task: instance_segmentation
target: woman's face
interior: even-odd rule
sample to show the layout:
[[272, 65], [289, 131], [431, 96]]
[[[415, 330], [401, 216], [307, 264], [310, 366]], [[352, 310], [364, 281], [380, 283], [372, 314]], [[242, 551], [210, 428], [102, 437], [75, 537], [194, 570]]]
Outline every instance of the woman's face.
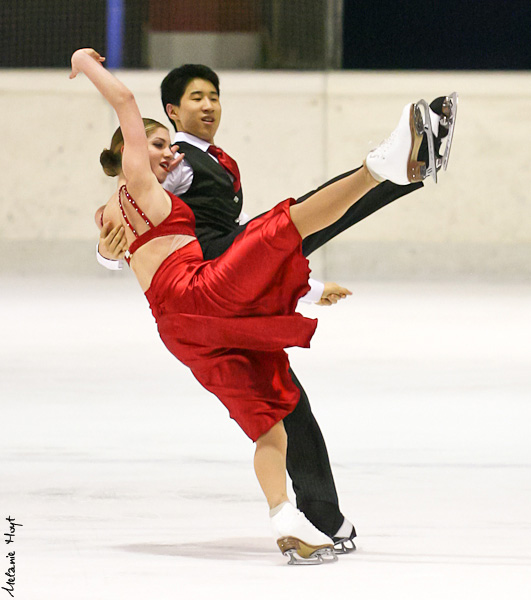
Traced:
[[170, 149], [171, 142], [169, 133], [167, 128], [159, 127], [148, 135], [148, 148], [151, 168], [159, 183], [163, 183], [169, 172], [170, 163], [173, 159], [173, 153]]
[[[163, 183], [169, 172], [170, 165], [173, 160], [174, 155], [170, 148], [171, 139], [167, 129], [163, 127], [159, 127], [153, 131], [147, 136], [148, 146], [148, 151], [151, 169], [160, 183]], [[94, 218], [97, 226], [101, 230], [105, 221], [104, 214], [107, 205], [102, 205], [96, 210]]]

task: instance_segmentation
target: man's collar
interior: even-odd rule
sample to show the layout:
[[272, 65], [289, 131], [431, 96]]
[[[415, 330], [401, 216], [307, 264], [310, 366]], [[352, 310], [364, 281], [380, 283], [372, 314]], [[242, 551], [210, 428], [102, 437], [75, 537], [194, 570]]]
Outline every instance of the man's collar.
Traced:
[[191, 134], [184, 132], [176, 132], [173, 143], [186, 142], [190, 144], [195, 146], [205, 152], [209, 149], [210, 143], [206, 141]]

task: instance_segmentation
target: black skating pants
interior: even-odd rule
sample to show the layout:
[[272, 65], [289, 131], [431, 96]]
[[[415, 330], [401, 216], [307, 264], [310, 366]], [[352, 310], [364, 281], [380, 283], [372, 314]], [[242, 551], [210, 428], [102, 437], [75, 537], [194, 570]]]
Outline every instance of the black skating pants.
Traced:
[[[287, 469], [292, 481], [298, 507], [315, 526], [329, 536], [333, 536], [342, 525], [344, 518], [340, 510], [336, 489], [325, 442], [318, 424], [312, 412], [307, 395], [294, 373], [290, 371], [293, 380], [300, 391], [300, 400], [294, 411], [283, 419], [288, 438]], [[307, 256], [340, 233], [397, 199], [421, 187], [422, 183], [400, 186], [387, 182], [383, 182], [360, 199], [334, 224], [304, 239], [302, 244], [304, 256]], [[245, 229], [245, 224], [236, 228], [230, 233], [206, 242], [199, 240], [203, 249], [204, 258], [208, 260], [221, 255], [232, 243], [237, 235]], [[356, 169], [336, 177], [298, 199], [301, 203], [318, 190], [356, 171]]]

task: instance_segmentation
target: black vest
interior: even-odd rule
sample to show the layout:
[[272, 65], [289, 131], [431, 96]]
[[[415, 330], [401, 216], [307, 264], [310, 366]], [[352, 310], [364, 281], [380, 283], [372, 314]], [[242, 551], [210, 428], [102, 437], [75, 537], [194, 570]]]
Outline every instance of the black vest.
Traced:
[[194, 173], [192, 184], [188, 191], [179, 196], [192, 210], [195, 216], [196, 224], [196, 235], [201, 243], [226, 235], [235, 229], [238, 224], [238, 218], [242, 209], [243, 200], [242, 189], [235, 193], [231, 178], [225, 169], [202, 150], [191, 144], [179, 141], [179, 151], [185, 153], [185, 158], [190, 164]]

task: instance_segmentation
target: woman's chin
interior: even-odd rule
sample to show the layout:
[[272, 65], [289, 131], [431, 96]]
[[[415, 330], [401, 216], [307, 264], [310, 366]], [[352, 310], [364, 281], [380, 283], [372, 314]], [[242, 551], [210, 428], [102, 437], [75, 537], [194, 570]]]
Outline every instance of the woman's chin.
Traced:
[[161, 174], [160, 172], [156, 175], [157, 177], [157, 179], [160, 184], [164, 183], [169, 173], [165, 171], [164, 170]]

